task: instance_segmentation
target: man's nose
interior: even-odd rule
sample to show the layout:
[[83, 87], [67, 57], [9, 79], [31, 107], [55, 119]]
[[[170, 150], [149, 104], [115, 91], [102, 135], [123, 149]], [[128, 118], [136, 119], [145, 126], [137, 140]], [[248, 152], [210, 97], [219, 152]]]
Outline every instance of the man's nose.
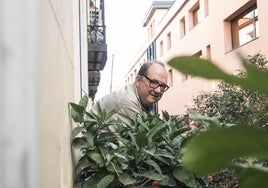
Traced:
[[160, 86], [159, 86], [153, 90], [157, 91], [155, 92], [162, 93]]

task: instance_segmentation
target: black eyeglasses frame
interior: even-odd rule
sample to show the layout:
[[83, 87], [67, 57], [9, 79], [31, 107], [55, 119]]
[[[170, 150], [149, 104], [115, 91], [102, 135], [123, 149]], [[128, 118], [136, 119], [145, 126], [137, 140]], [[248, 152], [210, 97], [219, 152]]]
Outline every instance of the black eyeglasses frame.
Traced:
[[166, 92], [169, 88], [169, 86], [163, 83], [160, 83], [156, 80], [150, 79], [150, 78], [143, 74], [141, 75], [146, 78], [149, 82], [149, 86], [154, 89], [158, 89], [156, 88], [160, 87], [160, 91], [162, 92]]

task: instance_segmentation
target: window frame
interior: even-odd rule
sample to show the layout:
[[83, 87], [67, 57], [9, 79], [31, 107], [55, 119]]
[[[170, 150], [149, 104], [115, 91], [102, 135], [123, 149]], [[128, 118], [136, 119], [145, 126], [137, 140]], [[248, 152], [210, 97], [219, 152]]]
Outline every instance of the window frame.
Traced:
[[[258, 28], [257, 21], [258, 23], [258, 13], [256, 16], [255, 12], [258, 11], [258, 8], [256, 3], [255, 3], [247, 9], [230, 20], [231, 34], [232, 49], [238, 48], [239, 47], [245, 44], [254, 40], [259, 37]], [[240, 32], [244, 29], [245, 29], [250, 26], [254, 27], [253, 28], [252, 30], [253, 34], [254, 35], [250, 38], [252, 39], [245, 39], [244, 43], [240, 41], [240, 37], [241, 38], [239, 31]], [[254, 18], [253, 16], [250, 20], [245, 21], [243, 24], [239, 24], [239, 20], [243, 19], [243, 18], [251, 12], [255, 13], [254, 14]]]

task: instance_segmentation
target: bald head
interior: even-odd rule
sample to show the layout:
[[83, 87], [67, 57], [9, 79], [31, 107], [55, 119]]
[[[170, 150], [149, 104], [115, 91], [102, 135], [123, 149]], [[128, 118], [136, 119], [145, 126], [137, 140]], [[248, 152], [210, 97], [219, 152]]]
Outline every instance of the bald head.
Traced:
[[161, 65], [165, 70], [165, 64], [163, 62], [155, 60], [156, 61], [148, 61], [143, 64], [140, 69], [138, 73], [138, 75], [147, 75], [148, 71], [148, 69], [154, 64], [156, 64]]

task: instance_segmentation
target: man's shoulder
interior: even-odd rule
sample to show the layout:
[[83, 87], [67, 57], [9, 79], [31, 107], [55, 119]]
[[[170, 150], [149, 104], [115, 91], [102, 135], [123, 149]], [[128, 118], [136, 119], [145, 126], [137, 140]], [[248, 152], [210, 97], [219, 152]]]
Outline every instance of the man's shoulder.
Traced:
[[129, 84], [125, 86], [119, 90], [114, 92], [114, 96], [119, 98], [124, 99], [136, 98], [136, 96], [135, 85], [133, 84]]

